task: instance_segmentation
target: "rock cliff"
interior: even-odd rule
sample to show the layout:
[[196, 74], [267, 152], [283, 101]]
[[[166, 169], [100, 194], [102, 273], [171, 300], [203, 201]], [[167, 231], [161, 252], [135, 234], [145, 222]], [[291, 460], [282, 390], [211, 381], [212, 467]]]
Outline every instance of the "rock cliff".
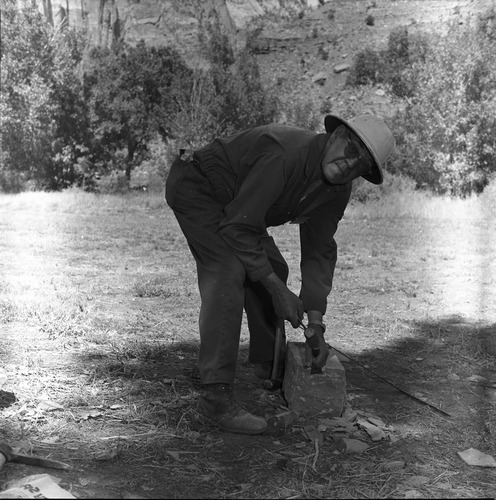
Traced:
[[338, 114], [373, 113], [385, 116], [394, 111], [385, 89], [372, 87], [350, 88], [345, 85], [349, 68], [355, 55], [367, 46], [377, 50], [385, 48], [390, 32], [397, 26], [407, 26], [410, 31], [442, 31], [449, 22], [466, 22], [495, 4], [493, 0], [195, 0], [36, 0], [48, 19], [56, 26], [63, 22], [86, 29], [93, 45], [110, 45], [119, 39], [135, 45], [141, 38], [149, 45], [167, 45], [176, 48], [191, 66], [204, 65], [198, 34], [200, 27], [217, 18], [222, 25], [235, 50], [246, 46], [248, 33], [254, 29], [258, 36], [249, 38], [250, 49], [256, 55], [263, 81], [278, 90], [278, 95], [293, 106], [309, 103], [322, 113], [333, 112]]
[[134, 44], [143, 39], [147, 45], [158, 46], [168, 45], [176, 47], [182, 54], [190, 58], [198, 57], [199, 47], [198, 33], [202, 24], [217, 18], [223, 26], [235, 50], [245, 46], [247, 28], [252, 21], [271, 12], [277, 12], [284, 17], [301, 10], [305, 6], [315, 6], [318, 2], [313, 0], [152, 0], [38, 0], [41, 9], [52, 24], [68, 23], [69, 25], [87, 29], [92, 45], [108, 46], [117, 41], [124, 40], [129, 43]]

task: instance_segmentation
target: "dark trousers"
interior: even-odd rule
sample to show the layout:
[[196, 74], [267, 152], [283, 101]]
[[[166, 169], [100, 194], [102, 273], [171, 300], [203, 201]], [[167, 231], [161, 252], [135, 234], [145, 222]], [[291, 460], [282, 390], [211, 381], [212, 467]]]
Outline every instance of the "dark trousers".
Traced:
[[[223, 204], [219, 203], [209, 182], [196, 163], [178, 160], [172, 165], [166, 184], [166, 198], [168, 205], [172, 208], [196, 262], [201, 304], [199, 322], [200, 342], [199, 365], [200, 375], [203, 383], [233, 383], [236, 369], [243, 309], [245, 309], [250, 335], [249, 362], [254, 363], [270, 362], [273, 358], [276, 318], [271, 297], [261, 283], [250, 281], [241, 263], [218, 233], [218, 226], [223, 217]], [[261, 243], [276, 274], [286, 283], [288, 275], [288, 266], [271, 237], [266, 232], [261, 238]]]

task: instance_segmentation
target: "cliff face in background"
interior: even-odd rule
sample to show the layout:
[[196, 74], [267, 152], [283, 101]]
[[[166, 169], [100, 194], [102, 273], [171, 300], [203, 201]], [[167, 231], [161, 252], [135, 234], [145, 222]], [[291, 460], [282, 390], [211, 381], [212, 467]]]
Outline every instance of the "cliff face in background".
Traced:
[[367, 47], [379, 50], [386, 46], [389, 34], [396, 26], [407, 26], [409, 31], [443, 31], [450, 22], [460, 23], [473, 22], [477, 15], [495, 4], [493, 0], [327, 0], [322, 2], [318, 0], [35, 0], [48, 19], [56, 26], [66, 19], [69, 25], [87, 29], [92, 44], [109, 46], [120, 39], [134, 45], [142, 38], [147, 45], [157, 46], [166, 45], [175, 48], [191, 66], [204, 66], [198, 34], [201, 26], [217, 18], [224, 27], [235, 50], [245, 48], [247, 32], [257, 27], [257, 38], [249, 43], [256, 57], [264, 83], [277, 88], [280, 98], [292, 104], [311, 102], [315, 110], [333, 111], [338, 114], [353, 114], [355, 110], [387, 116], [394, 111], [390, 98], [384, 88], [365, 87], [351, 88], [345, 85], [349, 69], [356, 54]]
[[198, 33], [201, 25], [210, 20], [217, 18], [224, 27], [235, 50], [245, 46], [247, 27], [252, 20], [270, 12], [277, 12], [284, 17], [290, 12], [296, 13], [306, 5], [318, 4], [318, 1], [280, 0], [38, 0], [41, 9], [52, 24], [57, 25], [64, 21], [69, 25], [87, 29], [93, 45], [108, 46], [121, 39], [133, 45], [142, 39], [149, 46], [173, 46], [190, 59], [198, 57], [199, 49]]

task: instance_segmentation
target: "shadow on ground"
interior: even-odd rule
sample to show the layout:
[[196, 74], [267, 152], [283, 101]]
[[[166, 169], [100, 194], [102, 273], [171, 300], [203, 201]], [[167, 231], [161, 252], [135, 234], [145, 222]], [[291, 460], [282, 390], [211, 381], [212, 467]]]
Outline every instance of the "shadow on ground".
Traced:
[[[75, 465], [73, 472], [50, 471], [9, 464], [2, 473], [3, 480], [28, 474], [49, 472], [63, 479], [62, 485], [81, 498], [247, 498], [284, 496], [307, 497], [355, 497], [368, 486], [368, 496], [398, 492], [396, 484], [413, 475], [433, 475], [432, 481], [448, 471], [458, 480], [457, 487], [468, 484], [489, 485], [495, 480], [491, 471], [469, 470], [455, 453], [472, 447], [495, 456], [496, 402], [495, 324], [484, 325], [454, 317], [446, 317], [436, 321], [411, 323], [406, 336], [392, 341], [385, 347], [369, 349], [353, 356], [357, 362], [343, 362], [347, 378], [347, 402], [351, 409], [371, 413], [394, 427], [397, 441], [373, 443], [363, 456], [340, 452], [334, 436], [325, 434], [318, 452], [305, 430], [309, 424], [317, 427], [319, 419], [298, 420], [292, 427], [272, 430], [263, 436], [246, 436], [223, 433], [202, 419], [195, 410], [201, 384], [197, 367], [198, 343], [166, 343], [124, 340], [118, 349], [109, 350], [97, 345], [73, 353], [72, 375], [81, 378], [85, 396], [76, 389], [63, 404], [66, 408], [65, 423], [59, 420], [52, 432], [64, 437], [64, 448], [56, 448], [52, 457]], [[248, 346], [242, 343], [235, 387], [240, 400], [255, 413], [270, 416], [282, 411], [286, 403], [280, 391], [269, 393], [262, 388], [262, 381], [256, 378], [247, 360]], [[446, 417], [372, 375], [370, 370], [414, 396], [430, 403], [451, 415]], [[391, 460], [405, 465], [396, 473], [384, 468]], [[33, 452], [46, 456], [49, 444]], [[468, 492], [460, 489], [454, 496], [461, 497]]]
[[354, 357], [363, 367], [352, 362], [346, 363], [347, 378], [351, 383], [367, 389], [378, 398], [384, 398], [389, 395], [394, 396], [399, 404], [403, 404], [406, 400], [396, 389], [373, 375], [372, 371], [413, 395], [420, 393], [433, 404], [448, 412], [457, 412], [457, 402], [445, 395], [450, 384], [461, 385], [472, 388], [472, 393], [487, 401], [487, 392], [492, 390], [496, 381], [496, 324], [482, 325], [451, 316], [436, 321], [420, 322], [413, 322], [408, 337], [391, 341], [387, 348], [369, 349]]
[[[453, 316], [432, 321], [412, 322], [407, 337], [394, 340], [385, 347], [369, 349], [351, 357], [354, 361], [338, 355], [346, 370], [348, 399], [351, 406], [359, 405], [364, 406], [391, 420], [407, 420], [412, 414], [430, 412], [440, 418], [447, 418], [446, 414], [455, 419], [467, 419], [479, 429], [481, 441], [490, 440], [496, 453], [494, 434], [496, 428], [495, 415], [496, 393], [496, 324], [483, 325]], [[202, 423], [193, 415], [201, 386], [197, 364], [198, 343], [175, 343], [159, 347], [141, 343], [139, 349], [132, 345], [121, 350], [118, 357], [97, 352], [80, 355], [78, 362], [92, 380], [100, 379], [110, 384], [112, 380], [133, 381], [127, 396], [134, 396], [144, 404], [142, 397], [148, 398], [151, 404], [168, 406], [168, 424], [184, 421], [186, 412], [190, 410], [188, 424], [195, 431], [202, 432]], [[248, 345], [241, 345], [237, 377], [235, 385], [239, 399], [261, 415], [281, 410], [286, 403], [281, 392], [269, 393], [262, 389], [262, 382], [253, 375], [252, 366], [247, 362]]]

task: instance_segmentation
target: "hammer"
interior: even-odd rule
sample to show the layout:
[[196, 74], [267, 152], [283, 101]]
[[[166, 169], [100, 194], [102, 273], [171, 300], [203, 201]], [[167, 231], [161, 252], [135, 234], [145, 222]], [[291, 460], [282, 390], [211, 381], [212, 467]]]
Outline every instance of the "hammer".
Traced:
[[281, 348], [283, 347], [284, 329], [284, 320], [281, 318], [277, 318], [276, 330], [275, 331], [274, 352], [272, 370], [271, 374], [270, 379], [264, 381], [263, 385], [266, 390], [274, 391], [278, 389], [282, 386], [282, 380], [279, 378], [277, 378], [277, 373]]
[[54, 468], [66, 470], [73, 469], [70, 465], [58, 461], [37, 457], [15, 453], [9, 445], [0, 442], [0, 470], [6, 462], [14, 462], [43, 467]]

